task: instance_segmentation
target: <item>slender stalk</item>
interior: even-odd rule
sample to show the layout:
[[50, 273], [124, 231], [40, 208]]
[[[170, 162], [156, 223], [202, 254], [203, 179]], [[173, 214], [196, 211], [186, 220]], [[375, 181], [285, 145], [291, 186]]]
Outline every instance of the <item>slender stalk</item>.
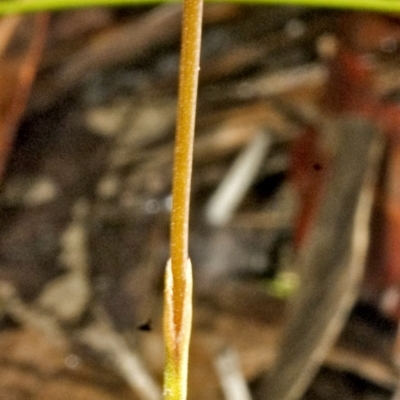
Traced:
[[[188, 236], [189, 214], [190, 192], [192, 164], [194, 133], [198, 79], [201, 35], [202, 0], [184, 0], [183, 24], [179, 81], [178, 109], [174, 159], [173, 180], [173, 200], [171, 220], [171, 265], [173, 277], [175, 310], [178, 317], [183, 307], [183, 295], [185, 288], [186, 265], [188, 258]], [[176, 316], [175, 323], [179, 329], [180, 323]]]
[[164, 398], [168, 400], [186, 400], [189, 343], [191, 331], [192, 309], [192, 276], [191, 265], [188, 255], [188, 238], [190, 193], [197, 94], [201, 38], [201, 31], [203, 0], [184, 0], [183, 9], [182, 36], [179, 82], [177, 124], [175, 142], [173, 177], [173, 197], [170, 238], [171, 246], [171, 258], [167, 265], [164, 296], [164, 333], [166, 345], [166, 361], [164, 391]]
[[[155, 4], [163, 2], [176, 2], [181, 0], [34, 0], [30, 1], [12, 0], [4, 0], [0, 2], [0, 15], [16, 13], [29, 13], [43, 11], [52, 11], [86, 7], [105, 6], [125, 6]], [[299, 6], [303, 6], [320, 8], [349, 9], [363, 11], [369, 11], [389, 13], [395, 13], [400, 12], [400, 2], [396, 0], [218, 0], [218, 2], [227, 2], [249, 4], [253, 4]], [[211, 2], [214, 0], [207, 0]]]

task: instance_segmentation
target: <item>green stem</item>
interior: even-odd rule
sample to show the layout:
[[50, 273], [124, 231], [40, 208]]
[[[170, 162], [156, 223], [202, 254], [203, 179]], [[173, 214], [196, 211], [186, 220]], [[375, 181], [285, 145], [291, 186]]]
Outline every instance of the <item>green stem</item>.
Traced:
[[[11, 0], [0, 1], [0, 15], [16, 13], [30, 13], [42, 11], [53, 11], [77, 8], [104, 6], [126, 6], [156, 4], [163, 2], [177, 2], [180, 0], [77, 0], [33, 0], [29, 1]], [[219, 2], [226, 2], [248, 4], [295, 6], [303, 6], [319, 8], [345, 9], [363, 11], [370, 11], [388, 13], [396, 13], [400, 12], [400, 1], [394, 0], [216, 0]], [[214, 0], [207, 0], [211, 2]]]

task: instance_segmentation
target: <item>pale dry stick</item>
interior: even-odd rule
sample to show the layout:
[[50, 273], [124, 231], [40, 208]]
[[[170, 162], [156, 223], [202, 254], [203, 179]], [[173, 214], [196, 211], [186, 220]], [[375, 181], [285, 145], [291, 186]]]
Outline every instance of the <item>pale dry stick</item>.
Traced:
[[251, 98], [255, 96], [260, 96], [267, 97], [280, 95], [302, 87], [311, 86], [322, 86], [326, 79], [327, 75], [327, 68], [319, 63], [311, 63], [302, 66], [286, 69], [260, 78], [256, 78], [247, 82], [238, 84], [234, 90], [238, 98], [243, 99]]
[[138, 396], [144, 400], [161, 400], [161, 391], [159, 387], [147, 370], [141, 359], [140, 355], [127, 345], [123, 338], [114, 328], [106, 313], [100, 306], [94, 309], [95, 321], [89, 327], [82, 331], [78, 332], [77, 337], [80, 341], [85, 343], [91, 348], [102, 354], [113, 363], [115, 368]]
[[227, 348], [218, 354], [214, 363], [217, 371], [226, 400], [251, 400], [252, 398], [247, 384], [240, 367], [239, 358], [237, 352], [230, 348]]
[[191, 265], [188, 255], [188, 234], [190, 195], [195, 120], [201, 40], [203, 0], [184, 0], [183, 11], [182, 38], [179, 81], [178, 110], [174, 157], [173, 182], [173, 199], [171, 221], [171, 258], [167, 265], [166, 272], [164, 300], [164, 329], [166, 352], [166, 358], [164, 390], [164, 398], [168, 400], [186, 400], [187, 388], [188, 358], [192, 313], [192, 276]]
[[223, 180], [207, 203], [205, 213], [207, 221], [211, 224], [217, 226], [222, 226], [228, 223], [253, 182], [272, 143], [271, 135], [261, 132], [253, 138], [239, 155]]

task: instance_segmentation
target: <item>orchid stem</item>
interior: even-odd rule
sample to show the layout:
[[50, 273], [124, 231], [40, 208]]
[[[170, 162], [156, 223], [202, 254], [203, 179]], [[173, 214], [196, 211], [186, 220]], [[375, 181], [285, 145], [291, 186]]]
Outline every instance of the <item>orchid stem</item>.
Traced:
[[164, 296], [164, 333], [166, 344], [166, 363], [164, 387], [164, 398], [168, 400], [185, 400], [187, 391], [187, 377], [189, 344], [191, 331], [192, 307], [192, 276], [191, 265], [188, 255], [188, 238], [190, 195], [195, 121], [197, 96], [201, 38], [203, 0], [184, 0], [183, 10], [182, 36], [179, 83], [177, 122], [174, 157], [171, 226], [170, 238], [171, 244], [171, 258], [167, 265]]

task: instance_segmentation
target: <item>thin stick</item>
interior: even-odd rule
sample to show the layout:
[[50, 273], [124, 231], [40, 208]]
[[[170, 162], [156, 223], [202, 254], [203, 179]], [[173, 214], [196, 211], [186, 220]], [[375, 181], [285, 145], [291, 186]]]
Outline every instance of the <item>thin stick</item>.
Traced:
[[261, 164], [265, 158], [266, 154], [271, 146], [272, 140], [270, 136], [260, 131], [247, 145], [244, 149], [238, 156], [226, 175], [207, 203], [205, 214], [207, 221], [214, 226], [223, 226], [230, 222], [237, 208], [240, 204], [257, 175], [259, 171]]
[[226, 400], [251, 400], [252, 398], [245, 378], [241, 370], [239, 357], [236, 351], [231, 348], [226, 348], [218, 354], [214, 363], [217, 371]]

